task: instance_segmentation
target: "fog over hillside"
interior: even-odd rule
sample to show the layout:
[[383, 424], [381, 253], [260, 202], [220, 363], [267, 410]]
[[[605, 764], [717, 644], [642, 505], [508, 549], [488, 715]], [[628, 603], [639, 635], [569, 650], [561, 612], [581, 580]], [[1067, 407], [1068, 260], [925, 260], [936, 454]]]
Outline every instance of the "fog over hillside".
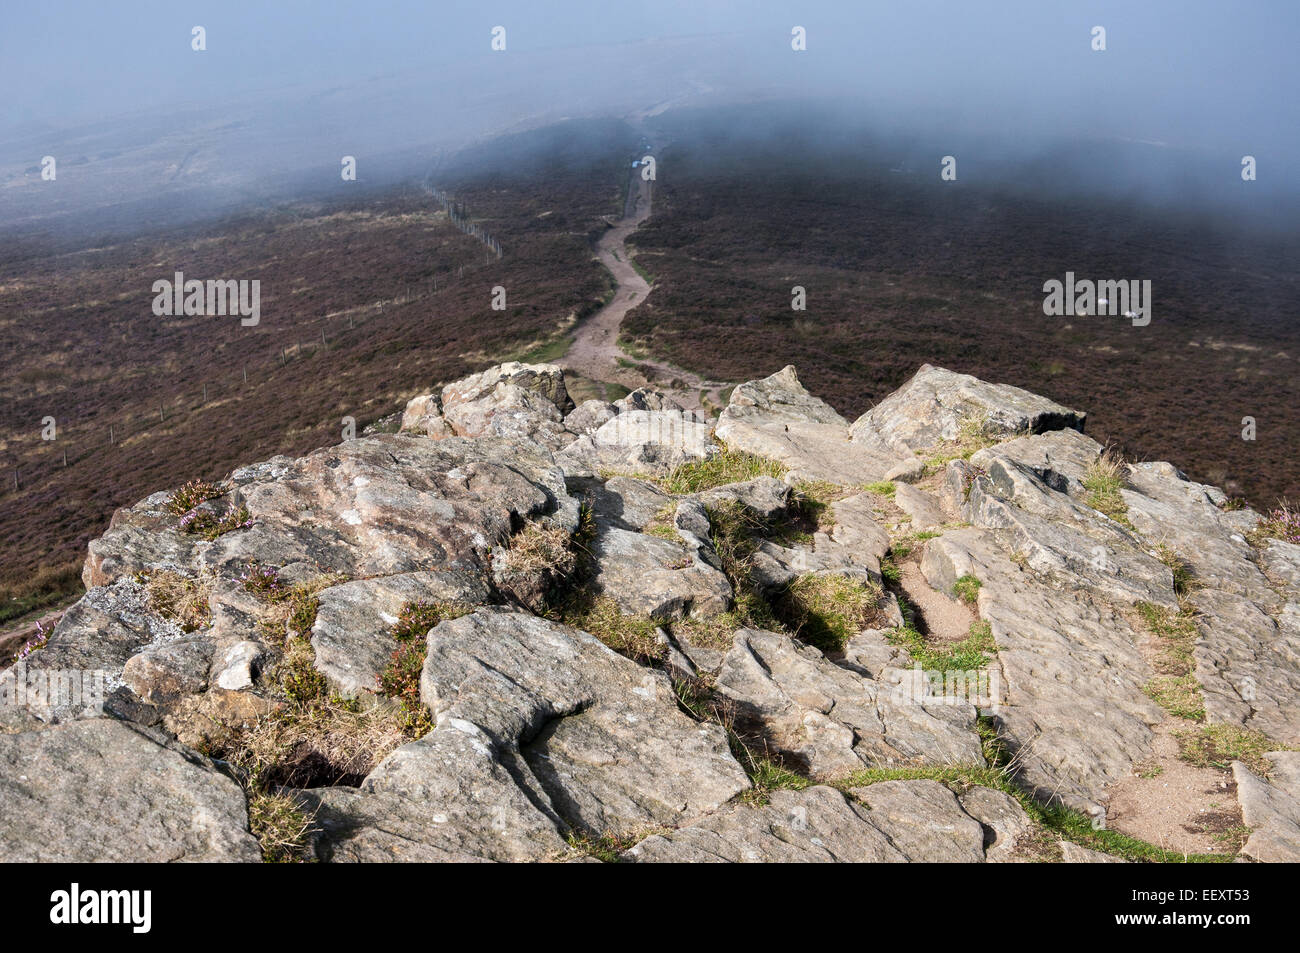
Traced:
[[[1300, 11], [1283, 1], [1229, 9], [1215, 2], [1093, 3], [1085, 11], [1022, 0], [976, 9], [977, 5], [929, 0], [901, 5], [664, 2], [644, 7], [581, 1], [539, 8], [536, 4], [321, 3], [133, 4], [128, 11], [93, 2], [57, 2], [11, 9], [0, 39], [0, 80], [13, 92], [0, 119], [0, 224], [159, 225], [294, 192], [338, 190], [340, 157], [358, 157], [358, 181], [375, 184], [419, 174], [441, 153], [491, 135], [575, 116], [624, 115], [676, 106], [807, 98], [842, 112], [846, 125], [869, 124], [879, 135], [923, 141], [928, 152], [971, 158], [962, 174], [1057, 189], [1082, 185], [1114, 194], [1265, 212], [1283, 195], [1293, 195], [1300, 144], [1299, 69], [1291, 52], [1300, 36]], [[1256, 156], [1260, 175], [1245, 198], [1238, 172], [1242, 155]], [[41, 179], [39, 163], [49, 154], [58, 160], [57, 189]], [[791, 50], [795, 26], [805, 28], [807, 50]], [[194, 26], [204, 27], [205, 50], [191, 49]], [[1105, 28], [1106, 50], [1092, 50], [1095, 26]], [[490, 47], [497, 26], [505, 27], [505, 51]], [[718, 133], [744, 135], [754, 130], [739, 126]]]

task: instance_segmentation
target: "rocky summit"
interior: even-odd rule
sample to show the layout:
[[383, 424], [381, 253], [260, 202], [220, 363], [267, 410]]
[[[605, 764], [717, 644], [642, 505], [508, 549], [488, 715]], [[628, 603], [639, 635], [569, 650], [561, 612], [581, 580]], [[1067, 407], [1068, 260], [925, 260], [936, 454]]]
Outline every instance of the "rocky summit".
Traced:
[[1086, 414], [1018, 389], [929, 366], [854, 422], [803, 388], [793, 367], [735, 387], [716, 420], [648, 390], [574, 405], [558, 366], [505, 363], [410, 401], [399, 422], [297, 459], [278, 457], [153, 496], [118, 511], [84, 563], [85, 594], [0, 680], [0, 855], [9, 860], [256, 861], [1076, 861], [1300, 858], [1300, 547], [1269, 531], [1271, 520], [1163, 462], [1127, 462], [1085, 434]]

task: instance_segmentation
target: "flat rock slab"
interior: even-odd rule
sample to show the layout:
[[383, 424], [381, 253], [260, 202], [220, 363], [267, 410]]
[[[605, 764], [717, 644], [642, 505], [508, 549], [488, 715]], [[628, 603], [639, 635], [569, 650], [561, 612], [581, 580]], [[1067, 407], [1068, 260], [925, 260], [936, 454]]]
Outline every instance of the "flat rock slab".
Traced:
[[826, 403], [808, 393], [799, 382], [794, 367], [789, 366], [763, 380], [749, 382], [736, 387], [717, 424], [716, 433], [730, 448], [748, 452], [776, 460], [788, 468], [790, 479], [823, 480], [842, 485], [854, 485], [881, 480], [905, 459], [903, 455], [849, 442], [849, 422]]
[[665, 476], [680, 465], [709, 458], [717, 454], [720, 449], [712, 438], [710, 421], [689, 411], [662, 409], [658, 410], [626, 410], [605, 422], [589, 434], [578, 437], [560, 451], [555, 458], [569, 476], [594, 476], [605, 470]]
[[1242, 851], [1242, 855], [1258, 861], [1295, 863], [1300, 860], [1300, 752], [1271, 752], [1265, 756], [1273, 765], [1271, 780], [1265, 782], [1240, 762], [1234, 762], [1232, 768], [1244, 824], [1253, 830]]
[[1194, 650], [1196, 677], [1201, 686], [1208, 722], [1221, 724], [1237, 724], [1262, 733], [1277, 743], [1300, 746], [1300, 632], [1278, 622], [1252, 599], [1213, 588], [1193, 592], [1192, 599], [1199, 612], [1196, 623], [1201, 635]]
[[622, 854], [622, 860], [641, 863], [670, 862], [838, 862], [851, 863], [916, 862], [974, 862], [984, 860], [985, 829], [968, 813], [949, 789], [931, 780], [886, 782], [852, 790], [855, 798], [848, 798], [833, 788], [818, 785], [801, 791], [775, 790], [768, 804], [758, 807], [740, 804], [692, 825], [667, 834], [651, 836]]
[[913, 763], [982, 765], [984, 761], [975, 726], [975, 710], [971, 705], [925, 704], [831, 662], [817, 650], [781, 634], [751, 629], [740, 629], [717, 677], [717, 690], [736, 704], [737, 726], [759, 735], [765, 744], [816, 778], [834, 778], [868, 766], [894, 766]]
[[1131, 774], [1132, 764], [1151, 756], [1152, 726], [1164, 719], [1161, 711], [1141, 690], [1153, 674], [1139, 650], [1140, 635], [1114, 606], [1084, 590], [1057, 589], [1033, 573], [1013, 564], [994, 538], [976, 529], [959, 529], [926, 542], [920, 569], [934, 588], [948, 592], [957, 578], [970, 573], [982, 581], [977, 603], [981, 617], [989, 623], [996, 646], [1004, 699], [996, 714], [1002, 734], [1015, 754], [1020, 780], [1041, 795], [1093, 814], [1102, 810], [1108, 785]]
[[708, 520], [698, 501], [687, 500], [677, 504], [672, 523], [676, 539], [621, 528], [598, 517], [596, 537], [590, 549], [594, 568], [592, 583], [595, 590], [612, 599], [624, 614], [649, 616], [661, 620], [690, 616], [705, 617], [719, 614], [730, 609], [733, 596], [732, 586], [719, 568], [717, 558], [708, 539]]
[[680, 711], [668, 677], [614, 653], [589, 634], [518, 611], [488, 608], [442, 623], [430, 632], [420, 694], [435, 715], [437, 727], [423, 738], [396, 750], [371, 773], [359, 792], [316, 790], [302, 795], [325, 808], [320, 854], [334, 860], [419, 859], [553, 859], [565, 849], [564, 836], [572, 830], [593, 837], [658, 825], [676, 826], [717, 809], [750, 785], [719, 726], [694, 722]]
[[985, 436], [1003, 438], [1022, 433], [1035, 433], [1066, 428], [1083, 430], [1086, 415], [1011, 385], [991, 383], [926, 364], [922, 366], [911, 380], [856, 420], [850, 429], [853, 441], [903, 455], [921, 453], [958, 438], [964, 421], [978, 421]]
[[352, 581], [322, 590], [317, 597], [319, 603], [311, 638], [315, 656], [315, 667], [341, 692], [348, 695], [378, 692], [380, 678], [399, 644], [391, 632], [405, 604], [421, 602], [475, 605], [487, 602], [492, 593], [481, 575], [460, 571], [426, 571]]
[[140, 730], [106, 717], [63, 724], [40, 731], [0, 736], [0, 856], [15, 862], [260, 862], [262, 853], [249, 831], [244, 794], [237, 784], [195, 753], [174, 744], [164, 744]]
[[1135, 533], [1057, 488], [1032, 468], [1018, 463], [993, 448], [976, 454], [971, 460], [982, 472], [957, 461], [949, 466], [948, 480], [965, 482], [963, 514], [973, 526], [1000, 531], [1014, 551], [1036, 572], [1059, 579], [1062, 585], [1085, 586], [1127, 603], [1146, 602], [1177, 609], [1172, 573]]

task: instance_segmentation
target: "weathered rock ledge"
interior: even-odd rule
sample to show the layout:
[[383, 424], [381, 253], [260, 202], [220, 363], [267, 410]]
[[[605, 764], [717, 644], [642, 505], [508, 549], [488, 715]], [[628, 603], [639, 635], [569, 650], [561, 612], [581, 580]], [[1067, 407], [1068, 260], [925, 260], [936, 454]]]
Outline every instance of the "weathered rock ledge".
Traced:
[[[1162, 462], [1120, 466], [1100, 491], [1105, 449], [1083, 433], [1086, 415], [1019, 389], [929, 367], [852, 423], [801, 387], [793, 367], [738, 386], [717, 421], [703, 419], [650, 392], [574, 406], [557, 366], [500, 364], [409, 402], [399, 433], [365, 436], [294, 459], [278, 457], [239, 469], [219, 484], [157, 494], [117, 512], [85, 561], [86, 595], [63, 615], [46, 644], [0, 677], [0, 855], [16, 860], [261, 860], [267, 825], [302, 818], [297, 855], [326, 861], [567, 860], [596, 856], [633, 861], [1004, 861], [1044, 856], [1095, 859], [1082, 845], [1055, 843], [1024, 807], [1051, 802], [1104, 819], [1114, 790], [1152, 758], [1158, 734], [1187, 728], [1248, 733], [1267, 753], [1233, 769], [1249, 860], [1300, 860], [1300, 644], [1300, 547], [1255, 533], [1260, 516]], [[953, 698], [946, 684], [917, 672], [920, 659], [978, 659], [979, 693]], [[948, 620], [969, 620], [971, 647], [922, 618], [896, 570], [912, 558], [911, 581]], [[1190, 716], [1153, 688], [1165, 679], [1202, 707]]]

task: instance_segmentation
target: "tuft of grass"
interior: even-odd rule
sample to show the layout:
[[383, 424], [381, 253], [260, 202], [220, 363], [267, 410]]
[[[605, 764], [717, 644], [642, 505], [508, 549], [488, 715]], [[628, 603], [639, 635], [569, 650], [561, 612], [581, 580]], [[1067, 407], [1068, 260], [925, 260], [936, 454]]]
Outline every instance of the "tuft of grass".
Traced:
[[1136, 611], [1155, 640], [1156, 652], [1154, 663], [1156, 674], [1144, 687], [1144, 692], [1163, 708], [1175, 716], [1196, 721], [1204, 721], [1205, 714], [1204, 703], [1199, 684], [1194, 676], [1193, 650], [1199, 635], [1192, 610], [1186, 606], [1176, 614], [1166, 608], [1142, 601], [1136, 605]]
[[576, 851], [605, 863], [617, 863], [622, 852], [629, 849], [648, 837], [669, 832], [669, 828], [651, 825], [620, 832], [606, 831], [598, 836], [572, 830], [566, 837], [567, 844]]
[[1174, 716], [1195, 721], [1202, 721], [1205, 717], [1204, 703], [1199, 684], [1192, 673], [1179, 676], [1169, 675], [1158, 675], [1154, 677], [1143, 686], [1143, 691], [1162, 708]]
[[882, 621], [883, 615], [877, 603], [884, 593], [879, 586], [863, 583], [841, 575], [812, 573], [801, 576], [794, 580], [778, 598], [775, 607], [790, 629], [798, 638], [825, 651], [839, 651], [860, 631]]
[[1188, 763], [1198, 767], [1212, 767], [1227, 770], [1233, 761], [1242, 761], [1252, 772], [1266, 778], [1271, 770], [1271, 764], [1263, 757], [1266, 752], [1282, 750], [1296, 750], [1290, 746], [1277, 744], [1260, 732], [1231, 724], [1203, 724], [1187, 729], [1175, 731], [1174, 736], [1178, 744], [1180, 758]]
[[881, 560], [880, 567], [881, 576], [885, 581], [894, 584], [901, 582], [901, 570], [892, 557], [888, 555]]
[[328, 690], [327, 680], [314, 666], [314, 652], [308, 640], [300, 638], [286, 642], [284, 653], [276, 669], [280, 691], [292, 702], [301, 706], [307, 706], [326, 698]]
[[667, 503], [657, 511], [653, 518], [641, 529], [644, 533], [675, 542], [679, 542], [681, 538], [675, 526], [675, 521], [678, 504], [675, 500]]
[[1123, 500], [1121, 493], [1127, 474], [1127, 466], [1117, 452], [1107, 449], [1089, 465], [1081, 483], [1087, 492], [1086, 504], [1129, 529], [1134, 529], [1127, 515], [1127, 505]]
[[145, 586], [151, 607], [164, 618], [174, 622], [185, 632], [191, 632], [208, 627], [211, 623], [210, 597], [211, 593], [211, 581], [206, 579], [191, 579], [169, 570], [160, 570], [137, 574], [136, 580]]
[[968, 605], [973, 605], [977, 602], [979, 590], [982, 586], [982, 581], [970, 573], [961, 576], [954, 582], [953, 591], [955, 596]]
[[924, 461], [925, 472], [930, 473], [942, 468], [952, 461], [958, 459], [968, 460], [979, 450], [995, 445], [998, 440], [986, 432], [987, 414], [976, 414], [964, 418], [959, 422], [957, 437], [942, 446], [933, 454]]
[[881, 481], [864, 484], [862, 488], [866, 491], [874, 494], [893, 498], [896, 493], [896, 484], [891, 481]]
[[890, 554], [894, 561], [906, 559], [911, 553], [917, 544], [942, 535], [941, 531], [921, 531], [900, 536], [891, 542]]
[[833, 503], [848, 495], [848, 491], [836, 484], [825, 481], [800, 481], [793, 488], [791, 503], [792, 516], [805, 522], [817, 531], [828, 532], [834, 528], [834, 521]]
[[605, 596], [574, 599], [560, 609], [560, 621], [594, 635], [609, 648], [642, 664], [658, 664], [666, 657], [666, 646], [659, 641], [657, 631], [659, 624], [656, 620], [647, 616], [631, 616], [623, 614], [614, 600]]
[[719, 558], [724, 572], [733, 583], [740, 582], [747, 584], [750, 568], [750, 561], [757, 549], [756, 534], [764, 528], [760, 519], [740, 502], [733, 500], [727, 500], [714, 507], [706, 508], [711, 530], [711, 541]]
[[1173, 578], [1173, 587], [1176, 594], [1182, 596], [1190, 592], [1193, 584], [1193, 574], [1190, 564], [1179, 554], [1165, 543], [1160, 543], [1155, 548], [1156, 557], [1171, 570]]
[[250, 796], [274, 792], [282, 787], [297, 788], [344, 785], [356, 786], [394, 749], [407, 741], [396, 706], [381, 704], [364, 707], [357, 701], [321, 695], [305, 703], [291, 702], [267, 714], [223, 744], [213, 754], [232, 764]]
[[905, 624], [886, 633], [890, 643], [906, 649], [915, 661], [926, 671], [944, 672], [951, 671], [975, 671], [985, 668], [996, 653], [996, 644], [991, 632], [991, 626], [986, 620], [979, 620], [971, 624], [965, 639], [946, 645], [932, 645], [913, 625]]
[[748, 757], [740, 760], [754, 786], [740, 796], [740, 800], [755, 806], [762, 806], [770, 801], [771, 793], [776, 790], [803, 790], [813, 785], [812, 780], [767, 757], [757, 758]]
[[310, 860], [310, 838], [315, 829], [315, 815], [306, 813], [292, 796], [282, 793], [258, 792], [247, 799], [250, 830], [260, 843], [265, 863], [283, 863], [306, 862]]
[[174, 492], [165, 504], [165, 509], [174, 516], [181, 517], [193, 510], [202, 503], [222, 495], [224, 491], [217, 485], [200, 479], [196, 479], [188, 482]]
[[658, 481], [667, 492], [677, 495], [701, 492], [732, 483], [748, 481], [761, 476], [768, 476], [778, 479], [783, 478], [787, 468], [778, 462], [756, 455], [741, 451], [733, 451], [725, 448], [721, 452], [704, 460], [688, 462], [677, 467], [666, 477]]
[[562, 577], [570, 575], [576, 567], [577, 557], [571, 546], [571, 534], [561, 527], [539, 523], [528, 523], [521, 531], [513, 535], [507, 543], [503, 561], [505, 571], [525, 574], [548, 571]]

